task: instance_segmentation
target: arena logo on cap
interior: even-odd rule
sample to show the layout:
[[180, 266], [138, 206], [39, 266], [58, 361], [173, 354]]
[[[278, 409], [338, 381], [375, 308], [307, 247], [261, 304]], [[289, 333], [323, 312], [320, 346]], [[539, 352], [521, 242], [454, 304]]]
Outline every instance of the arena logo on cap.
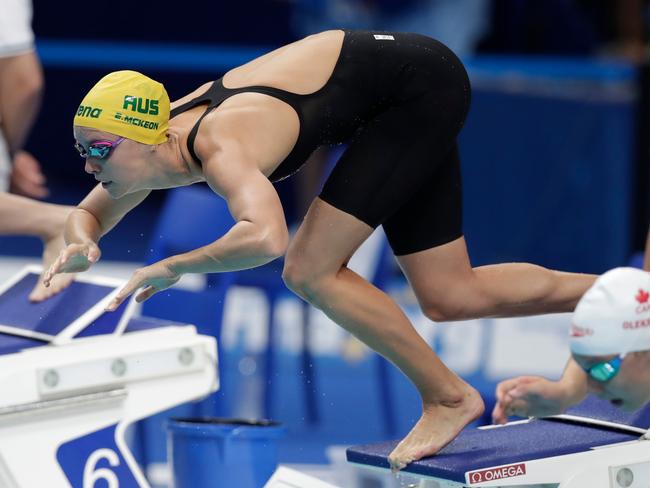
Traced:
[[102, 112], [102, 109], [89, 106], [80, 105], [77, 112], [77, 116], [82, 117], [99, 118]]
[[524, 462], [520, 464], [505, 466], [483, 470], [470, 472], [466, 475], [470, 483], [478, 483], [508, 478], [525, 475], [526, 473], [526, 466]]
[[635, 296], [636, 301], [640, 304], [637, 306], [636, 311], [637, 314], [650, 310], [650, 305], [649, 301], [650, 297], [650, 293], [640, 288]]

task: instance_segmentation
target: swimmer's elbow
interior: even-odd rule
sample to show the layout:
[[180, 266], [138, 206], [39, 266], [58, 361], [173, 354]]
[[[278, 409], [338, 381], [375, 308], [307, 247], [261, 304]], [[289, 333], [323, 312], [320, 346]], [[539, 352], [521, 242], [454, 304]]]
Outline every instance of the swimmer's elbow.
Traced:
[[268, 229], [264, 231], [260, 240], [260, 250], [263, 255], [271, 260], [278, 258], [284, 255], [288, 247], [289, 239], [288, 230], [284, 227]]

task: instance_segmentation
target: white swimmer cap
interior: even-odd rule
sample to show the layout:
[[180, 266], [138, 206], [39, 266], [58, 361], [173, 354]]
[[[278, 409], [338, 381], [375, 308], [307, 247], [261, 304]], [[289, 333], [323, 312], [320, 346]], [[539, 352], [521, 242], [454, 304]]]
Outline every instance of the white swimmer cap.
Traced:
[[573, 353], [588, 356], [623, 354], [630, 352], [650, 350], [650, 273], [634, 268], [615, 268], [600, 276], [580, 300], [573, 315], [570, 333], [570, 348]]

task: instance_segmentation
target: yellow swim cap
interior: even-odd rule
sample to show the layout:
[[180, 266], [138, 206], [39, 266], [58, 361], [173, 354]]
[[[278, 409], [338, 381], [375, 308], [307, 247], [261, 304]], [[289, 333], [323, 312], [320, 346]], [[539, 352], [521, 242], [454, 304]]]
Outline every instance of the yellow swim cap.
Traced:
[[168, 95], [163, 85], [140, 73], [133, 71], [118, 71], [109, 74], [99, 80], [83, 99], [74, 118], [74, 125], [93, 128], [147, 144], [160, 144], [167, 140], [167, 132], [170, 113], [170, 103]]

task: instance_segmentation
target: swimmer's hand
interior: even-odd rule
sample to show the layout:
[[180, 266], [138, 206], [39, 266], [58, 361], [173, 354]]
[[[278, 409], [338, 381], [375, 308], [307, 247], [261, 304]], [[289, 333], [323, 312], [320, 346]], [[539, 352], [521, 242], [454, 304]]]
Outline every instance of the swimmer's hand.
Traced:
[[140, 303], [146, 300], [156, 293], [170, 287], [180, 279], [181, 275], [172, 269], [169, 265], [168, 261], [163, 260], [148, 266], [144, 267], [135, 271], [132, 277], [129, 281], [119, 292], [106, 308], [106, 311], [113, 311], [117, 309], [121, 303], [139, 288], [144, 288], [136, 296], [136, 301]]
[[566, 410], [571, 403], [571, 396], [562, 382], [554, 382], [542, 377], [534, 376], [522, 376], [516, 378], [503, 381], [498, 384], [496, 391], [497, 402], [492, 413], [492, 419], [495, 424], [506, 424], [508, 416], [513, 415], [523, 417], [542, 417], [560, 414]]
[[71, 273], [60, 274], [52, 278], [47, 287], [45, 285], [44, 280], [48, 271], [57, 259], [60, 254], [66, 247], [63, 234], [59, 233], [53, 237], [44, 240], [43, 261], [43, 270], [40, 278], [29, 296], [29, 300], [33, 303], [41, 302], [51, 297], [65, 289], [71, 284], [75, 277], [75, 274]]
[[11, 192], [31, 198], [41, 199], [49, 196], [49, 191], [46, 185], [46, 179], [43, 173], [39, 162], [28, 152], [21, 150], [14, 155], [12, 163], [12, 170], [10, 184]]
[[64, 248], [44, 276], [43, 283], [46, 287], [49, 287], [54, 276], [60, 273], [73, 273], [86, 271], [90, 266], [98, 261], [102, 253], [96, 243], [90, 242], [81, 244], [70, 244]]

